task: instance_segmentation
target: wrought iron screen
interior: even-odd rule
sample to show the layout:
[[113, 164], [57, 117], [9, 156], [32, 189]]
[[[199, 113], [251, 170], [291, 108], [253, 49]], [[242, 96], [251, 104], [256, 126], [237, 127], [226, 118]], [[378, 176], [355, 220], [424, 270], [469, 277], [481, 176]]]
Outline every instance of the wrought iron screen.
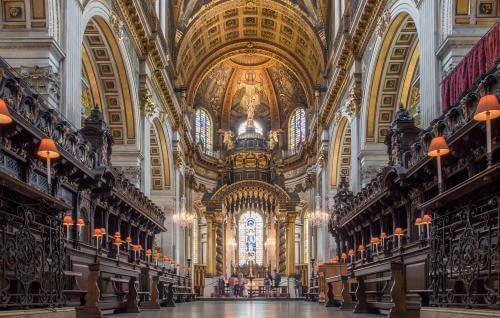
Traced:
[[30, 207], [21, 205], [17, 202], [0, 198], [0, 308], [27, 307], [43, 306], [45, 307], [62, 305], [64, 300], [62, 295], [63, 283], [64, 244], [62, 239], [61, 226], [59, 218], [40, 210], [40, 207]]
[[477, 197], [470, 196], [467, 203], [457, 206], [446, 208], [445, 212], [435, 218], [432, 228], [430, 286], [432, 291], [431, 304], [437, 306], [489, 307], [500, 308], [499, 287], [499, 227], [499, 199], [498, 192], [490, 195], [483, 194]]

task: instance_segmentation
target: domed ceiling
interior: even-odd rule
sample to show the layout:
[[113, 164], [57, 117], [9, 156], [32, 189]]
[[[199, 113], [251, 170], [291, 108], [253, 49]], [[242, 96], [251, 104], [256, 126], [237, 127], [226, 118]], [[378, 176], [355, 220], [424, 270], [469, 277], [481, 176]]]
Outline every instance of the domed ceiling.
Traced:
[[207, 73], [196, 90], [192, 104], [196, 108], [203, 107], [211, 113], [213, 118], [220, 118], [220, 128], [234, 128], [247, 117], [247, 103], [249, 98], [255, 102], [255, 120], [261, 123], [264, 127], [276, 129], [285, 127], [290, 111], [297, 107], [307, 107], [308, 103], [305, 91], [295, 74], [281, 63], [264, 56], [242, 54], [228, 59], [220, 63]]
[[326, 0], [217, 0], [213, 1], [185, 0], [177, 3], [178, 13], [175, 62], [178, 73], [178, 85], [186, 87], [188, 105], [192, 108], [204, 107], [211, 113], [217, 128], [233, 129], [246, 117], [249, 100], [255, 107], [255, 119], [269, 129], [285, 128], [290, 112], [297, 107], [307, 107], [313, 104], [314, 89], [322, 84], [325, 66], [325, 49], [326, 43], [323, 20], [326, 16]]

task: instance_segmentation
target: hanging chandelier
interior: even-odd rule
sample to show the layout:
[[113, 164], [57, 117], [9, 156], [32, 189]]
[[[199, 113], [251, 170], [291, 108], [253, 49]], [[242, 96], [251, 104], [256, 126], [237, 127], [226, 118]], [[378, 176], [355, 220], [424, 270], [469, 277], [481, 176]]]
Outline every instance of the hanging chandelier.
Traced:
[[191, 212], [188, 212], [186, 206], [186, 199], [184, 195], [183, 195], [181, 199], [181, 210], [173, 215], [173, 219], [174, 223], [179, 225], [179, 226], [187, 228], [191, 226], [193, 223], [195, 219], [195, 214]]
[[308, 213], [308, 218], [312, 225], [315, 226], [319, 226], [324, 224], [328, 221], [329, 217], [328, 213], [327, 212], [322, 210], [321, 207], [321, 196], [318, 194], [315, 199], [315, 209], [312, 211]]

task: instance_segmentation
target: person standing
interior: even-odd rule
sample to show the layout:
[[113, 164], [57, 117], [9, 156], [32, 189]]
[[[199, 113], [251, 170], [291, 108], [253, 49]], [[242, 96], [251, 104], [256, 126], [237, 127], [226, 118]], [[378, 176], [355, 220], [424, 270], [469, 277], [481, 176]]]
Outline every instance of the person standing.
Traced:
[[301, 275], [299, 271], [297, 271], [294, 277], [294, 281], [295, 285], [294, 284], [295, 294], [296, 297], [300, 297], [301, 295]]
[[264, 281], [265, 296], [266, 298], [271, 296], [271, 292], [272, 286], [271, 288], [272, 282], [272, 277], [270, 273], [268, 273], [265, 278]]
[[[276, 289], [280, 289], [279, 288], [279, 287], [281, 283], [281, 274], [275, 270], [274, 271], [274, 284]], [[279, 292], [279, 290], [278, 290], [278, 294]]]

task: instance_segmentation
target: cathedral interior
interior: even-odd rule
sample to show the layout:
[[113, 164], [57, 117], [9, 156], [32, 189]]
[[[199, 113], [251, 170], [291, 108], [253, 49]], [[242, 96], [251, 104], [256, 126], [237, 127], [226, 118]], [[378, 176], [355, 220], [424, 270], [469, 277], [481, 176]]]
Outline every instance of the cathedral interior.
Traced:
[[393, 318], [500, 317], [500, 0], [0, 0], [0, 317], [100, 318], [112, 314], [117, 317], [281, 317], [388, 317]]

